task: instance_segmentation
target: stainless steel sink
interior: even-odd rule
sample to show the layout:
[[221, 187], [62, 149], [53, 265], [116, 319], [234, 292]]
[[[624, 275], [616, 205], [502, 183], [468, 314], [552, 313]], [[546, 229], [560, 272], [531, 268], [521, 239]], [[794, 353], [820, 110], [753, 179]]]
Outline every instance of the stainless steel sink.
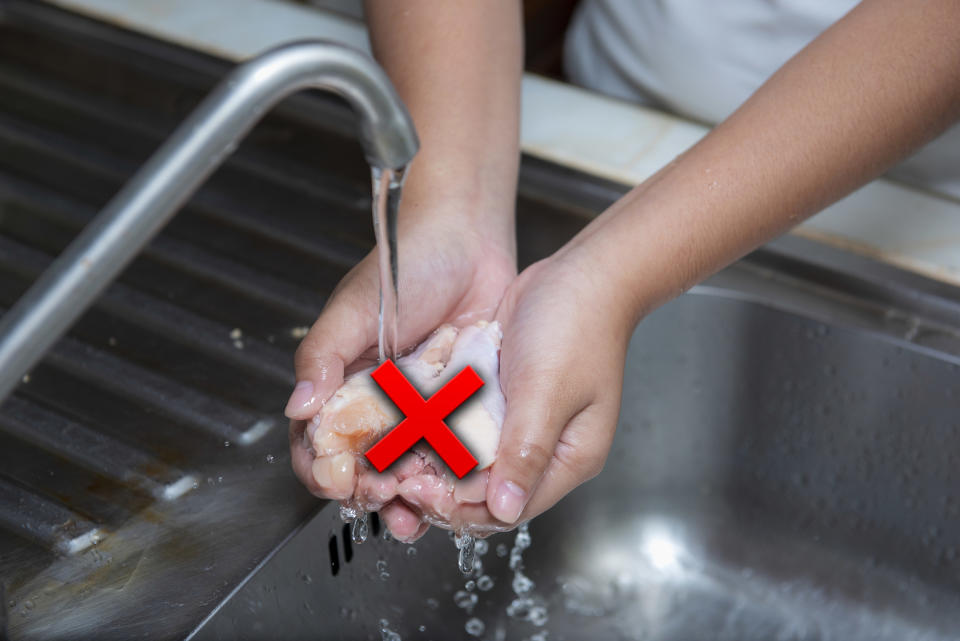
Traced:
[[[527, 639], [547, 630], [547, 639], [754, 640], [960, 639], [960, 293], [958, 289], [798, 238], [781, 238], [646, 318], [631, 343], [618, 437], [604, 472], [529, 525], [533, 543], [522, 559], [548, 620], [541, 626], [508, 616], [513, 576], [498, 548], [513, 545], [514, 534], [491, 536], [482, 566], [494, 582], [469, 613], [454, 602], [464, 583], [448, 533], [433, 531], [411, 548], [386, 539], [378, 523], [364, 545], [352, 545], [333, 505], [311, 500], [289, 473], [280, 408], [291, 383], [292, 328], [309, 323], [340, 276], [370, 247], [368, 177], [346, 110], [315, 95], [291, 101], [260, 128], [0, 411], [0, 638], [392, 639], [466, 639], [469, 618], [483, 622], [485, 639]], [[227, 68], [224, 63], [28, 1], [0, 0], [0, 303], [5, 309]], [[523, 159], [517, 226], [523, 264], [553, 251], [624, 189], [532, 158]], [[185, 478], [200, 481], [180, 496]]]
[[[798, 292], [772, 272], [758, 271], [744, 262], [651, 315], [638, 329], [631, 344], [619, 432], [604, 472], [529, 525], [533, 542], [523, 561], [550, 616], [543, 628], [507, 616], [512, 574], [495, 547], [512, 544], [512, 533], [491, 537], [483, 568], [496, 582], [470, 615], [455, 604], [454, 594], [465, 586], [456, 569], [455, 550], [446, 533], [432, 532], [410, 551], [403, 545], [381, 539], [345, 553], [344, 533], [333, 509], [319, 515], [256, 576], [200, 634], [200, 638], [257, 638], [282, 621], [284, 633], [298, 638], [377, 639], [381, 618], [405, 639], [469, 638], [463, 627], [472, 615], [485, 622], [485, 638], [526, 639], [539, 630], [549, 630], [548, 639], [887, 640], [960, 638], [960, 476], [958, 472], [960, 369], [956, 356], [935, 352], [891, 334], [856, 329], [838, 320], [845, 306], [834, 302], [801, 313], [785, 310], [799, 301]], [[832, 308], [838, 313], [833, 322], [811, 318]], [[807, 253], [805, 243], [784, 243]], [[749, 300], [766, 287], [761, 301]]]

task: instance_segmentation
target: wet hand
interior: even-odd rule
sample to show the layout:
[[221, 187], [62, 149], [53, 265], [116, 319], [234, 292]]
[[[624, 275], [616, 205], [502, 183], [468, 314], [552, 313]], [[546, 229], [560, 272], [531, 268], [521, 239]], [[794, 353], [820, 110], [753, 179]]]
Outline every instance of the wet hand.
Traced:
[[[516, 275], [512, 240], [492, 237], [459, 222], [454, 215], [441, 220], [412, 220], [399, 229], [400, 311], [399, 342], [402, 349], [414, 346], [443, 322], [462, 325], [481, 319], [492, 319], [508, 285]], [[344, 499], [317, 483], [310, 471], [314, 455], [304, 435], [307, 422], [341, 385], [345, 374], [376, 363], [379, 298], [379, 279], [375, 249], [344, 277], [298, 349], [295, 357], [296, 385], [284, 412], [291, 419], [290, 442], [293, 469], [300, 480], [315, 496]], [[384, 521], [397, 538], [411, 540], [427, 531], [419, 513], [400, 501], [393, 501], [380, 511]]]
[[[501, 384], [506, 400], [506, 412], [497, 458], [491, 469], [469, 474], [458, 486], [457, 493], [487, 502], [459, 504], [448, 521], [471, 524], [477, 533], [509, 529], [551, 507], [566, 494], [601, 471], [614, 436], [619, 412], [625, 354], [636, 320], [633, 308], [590, 263], [574, 250], [559, 253], [526, 269], [510, 286], [495, 317], [504, 327], [500, 369]], [[431, 498], [412, 495], [403, 497], [430, 517]]]

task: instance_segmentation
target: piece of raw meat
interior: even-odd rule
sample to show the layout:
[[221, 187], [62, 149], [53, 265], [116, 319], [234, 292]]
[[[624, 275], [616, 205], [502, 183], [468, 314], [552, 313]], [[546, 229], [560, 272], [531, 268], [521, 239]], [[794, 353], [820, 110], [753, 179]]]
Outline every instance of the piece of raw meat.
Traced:
[[451, 517], [459, 504], [485, 502], [487, 470], [496, 457], [505, 409], [505, 401], [499, 383], [499, 350], [502, 333], [498, 322], [481, 322], [459, 329], [449, 324], [439, 328], [413, 352], [397, 360], [398, 367], [424, 398], [428, 398], [466, 366], [471, 366], [484, 382], [483, 386], [444, 420], [479, 463], [476, 468], [459, 481], [428, 444], [422, 441], [382, 473], [378, 473], [365, 459], [364, 452], [404, 417], [370, 376], [373, 367], [351, 375], [310, 422], [306, 433], [315, 455], [312, 470], [315, 479], [332, 497], [357, 510], [375, 511], [398, 497], [418, 508], [430, 523], [462, 530], [470, 525], [452, 522]]

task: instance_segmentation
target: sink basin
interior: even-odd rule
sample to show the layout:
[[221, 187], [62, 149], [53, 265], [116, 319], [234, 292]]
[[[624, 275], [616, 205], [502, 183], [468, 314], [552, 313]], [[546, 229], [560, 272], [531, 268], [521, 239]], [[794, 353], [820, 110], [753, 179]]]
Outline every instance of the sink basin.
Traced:
[[456, 568], [456, 551], [445, 532], [433, 531], [412, 547], [381, 539], [350, 546], [334, 509], [326, 509], [280, 552], [200, 634], [199, 638], [256, 638], [268, 623], [282, 621], [285, 635], [339, 639], [378, 638], [381, 618], [405, 639], [468, 638], [464, 626], [472, 616], [486, 624], [484, 638], [526, 639], [544, 629], [552, 639], [880, 640], [955, 639], [960, 632], [960, 506], [957, 465], [960, 376], [957, 360], [892, 338], [826, 323], [743, 298], [744, 291], [706, 284], [650, 315], [635, 332], [627, 362], [624, 399], [617, 437], [604, 471], [529, 525], [533, 543], [522, 559], [550, 618], [542, 628], [506, 615], [513, 594], [507, 559], [496, 554], [497, 545], [512, 546], [514, 533], [491, 536], [482, 568], [495, 581], [470, 614], [457, 606], [453, 595], [465, 585]]
[[[467, 612], [453, 541], [436, 529], [411, 548], [388, 539], [375, 519], [367, 543], [353, 545], [334, 505], [310, 498], [290, 474], [281, 408], [292, 384], [291, 359], [300, 327], [312, 321], [337, 281], [371, 246], [368, 173], [343, 106], [319, 96], [299, 96], [271, 114], [0, 411], [0, 638], [389, 639], [471, 638], [468, 628], [484, 639], [566, 639], [879, 640], [960, 638], [960, 418], [960, 292], [955, 288], [800, 238], [785, 237], [755, 252], [646, 318], [631, 341], [618, 435], [604, 472], [528, 525], [533, 545], [522, 554], [542, 626], [507, 615], [515, 594], [508, 560], [515, 533], [492, 536], [481, 559], [492, 584]], [[27, 0], [0, 0], [0, 276], [0, 306], [6, 309], [228, 68], [224, 62]], [[522, 264], [553, 252], [626, 188], [525, 156], [521, 170], [517, 231]]]

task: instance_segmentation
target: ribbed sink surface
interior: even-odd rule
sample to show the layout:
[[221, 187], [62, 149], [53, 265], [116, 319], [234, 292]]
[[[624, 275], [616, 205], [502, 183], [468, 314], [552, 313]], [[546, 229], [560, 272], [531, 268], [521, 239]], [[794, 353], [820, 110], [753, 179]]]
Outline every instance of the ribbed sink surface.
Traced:
[[[412, 549], [375, 535], [361, 547], [349, 543], [334, 507], [307, 496], [290, 474], [282, 406], [293, 383], [292, 350], [341, 276], [372, 246], [367, 171], [343, 105], [318, 96], [300, 96], [265, 121], [226, 165], [3, 405], [0, 415], [0, 628], [11, 638], [231, 638], [382, 639], [381, 623], [407, 640], [466, 638], [470, 618], [483, 622], [485, 639], [546, 639], [900, 640], [960, 638], [960, 412], [960, 297], [957, 290], [800, 239], [787, 238], [757, 252], [645, 319], [631, 344], [619, 432], [605, 471], [530, 525], [533, 544], [522, 557], [544, 625], [508, 617], [512, 576], [497, 548], [512, 545], [514, 534], [491, 537], [483, 567], [494, 583], [469, 613], [454, 602], [463, 585], [447, 533], [434, 531]], [[219, 61], [60, 12], [42, 3], [0, 0], [0, 308], [7, 309], [229, 67]], [[552, 252], [624, 189], [525, 157], [517, 211], [522, 264]]]

